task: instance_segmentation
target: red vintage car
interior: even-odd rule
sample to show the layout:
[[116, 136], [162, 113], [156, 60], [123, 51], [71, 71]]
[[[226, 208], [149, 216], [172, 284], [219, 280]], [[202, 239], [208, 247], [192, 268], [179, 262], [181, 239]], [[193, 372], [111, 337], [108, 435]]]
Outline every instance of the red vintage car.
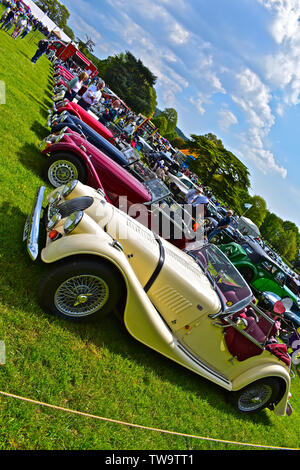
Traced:
[[[71, 102], [66, 99], [64, 100], [53, 104], [53, 108], [55, 112], [59, 115], [66, 111], [70, 114], [74, 115], [90, 126], [94, 130], [109, 141], [109, 142], [114, 143], [115, 141], [115, 137], [113, 133], [88, 112], [86, 111], [80, 106], [77, 103]], [[52, 124], [55, 120], [52, 112], [51, 111], [48, 121], [48, 127], [52, 121]]]
[[[102, 124], [87, 111], [80, 106], [76, 103], [71, 102], [67, 100], [64, 100], [53, 104], [53, 108], [57, 115], [58, 116], [65, 111], [72, 115], [77, 117], [90, 126], [96, 132], [113, 144], [115, 143], [115, 137], [113, 133]], [[55, 116], [51, 110], [47, 124], [49, 126], [55, 122]]]
[[188, 242], [195, 240], [195, 234], [192, 229], [193, 223], [190, 214], [186, 212], [171, 198], [169, 190], [164, 183], [138, 161], [129, 162], [128, 167], [123, 167], [95, 147], [79, 134], [67, 128], [58, 135], [51, 135], [43, 141], [41, 148], [42, 154], [46, 156], [45, 177], [53, 187], [58, 187], [76, 179], [96, 189], [100, 188], [105, 192], [107, 200], [119, 208], [121, 195], [127, 197], [121, 201], [122, 209], [134, 217], [139, 217], [142, 212], [147, 215], [147, 220], [144, 219], [144, 225], [150, 225], [152, 229], [179, 247], [184, 248]]

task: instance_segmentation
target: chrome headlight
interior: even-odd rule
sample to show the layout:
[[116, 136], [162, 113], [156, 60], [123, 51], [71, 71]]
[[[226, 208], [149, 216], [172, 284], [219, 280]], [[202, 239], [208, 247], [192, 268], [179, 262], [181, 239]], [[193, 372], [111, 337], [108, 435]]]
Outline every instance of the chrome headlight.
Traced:
[[60, 115], [55, 115], [52, 119], [52, 125], [56, 123], [62, 123], [66, 120], [67, 116], [67, 115], [63, 113]]
[[58, 120], [59, 117], [58, 114], [53, 114], [53, 112], [51, 112], [49, 116], [50, 122], [53, 123], [53, 122]]
[[64, 227], [64, 231], [65, 235], [68, 235], [72, 233], [79, 224], [81, 221], [83, 217], [83, 211], [76, 211], [70, 216], [68, 218], [65, 223]]
[[48, 200], [48, 202], [51, 206], [56, 205], [57, 205], [58, 201], [59, 203], [61, 199], [61, 195], [59, 191], [55, 191], [52, 195]]
[[60, 132], [58, 135], [57, 137], [56, 135], [55, 143], [59, 143], [63, 138], [65, 135], [68, 128], [66, 127], [64, 127]]
[[39, 147], [41, 151], [43, 151], [47, 149], [47, 147], [49, 147], [53, 142], [53, 137], [54, 136], [50, 135], [47, 137], [40, 143]]
[[65, 95], [65, 91], [61, 91], [59, 92], [54, 96], [52, 98], [53, 101], [56, 102], [60, 102], [64, 99]]
[[55, 104], [55, 105], [57, 108], [61, 108], [67, 106], [68, 102], [67, 100], [60, 100], [62, 101], [57, 101]]
[[73, 180], [69, 182], [65, 185], [65, 186], [62, 192], [62, 196], [65, 198], [66, 198], [73, 192], [76, 187], [78, 183], [78, 180]]
[[59, 134], [51, 134], [44, 139], [39, 146], [41, 150], [42, 151], [46, 150], [49, 146], [60, 142], [63, 138], [65, 135], [67, 128], [66, 126], [65, 128], [63, 128]]
[[47, 225], [47, 229], [50, 231], [52, 231], [61, 219], [62, 218], [60, 213], [57, 212], [52, 216]]

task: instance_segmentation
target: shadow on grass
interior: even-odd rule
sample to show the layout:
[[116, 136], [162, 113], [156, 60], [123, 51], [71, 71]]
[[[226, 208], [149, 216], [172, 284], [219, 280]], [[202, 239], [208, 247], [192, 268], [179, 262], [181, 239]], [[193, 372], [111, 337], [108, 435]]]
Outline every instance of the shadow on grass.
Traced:
[[82, 341], [93, 344], [100, 349], [104, 347], [109, 349], [116, 357], [120, 356], [133, 363], [137, 364], [145, 369], [145, 374], [143, 378], [145, 385], [150, 384], [154, 374], [164, 382], [172, 384], [183, 389], [186, 393], [194, 395], [199, 399], [205, 401], [210, 406], [227, 415], [230, 414], [234, 417], [247, 422], [265, 426], [271, 426], [271, 420], [265, 411], [252, 415], [243, 414], [234, 409], [230, 402], [230, 393], [206, 379], [188, 370], [135, 340], [129, 333], [117, 317], [112, 313], [95, 324], [76, 324], [70, 323], [66, 320], [59, 320], [73, 333], [78, 334]]
[[30, 93], [27, 95], [34, 101], [40, 105], [42, 110], [47, 110], [52, 107], [52, 102], [50, 101], [44, 101], [44, 102], [39, 99], [35, 96]]
[[12, 309], [17, 308], [32, 298], [32, 287], [37, 283], [40, 276], [40, 267], [36, 265], [33, 269], [33, 264], [27, 253], [25, 244], [23, 242], [23, 235], [24, 225], [28, 214], [24, 214], [19, 208], [8, 202], [4, 202], [0, 207], [0, 213], [2, 222], [0, 233], [1, 238], [0, 251], [1, 279], [1, 293], [3, 302]]
[[31, 131], [33, 131], [36, 136], [41, 140], [43, 140], [48, 134], [49, 136], [49, 132], [46, 127], [41, 124], [40, 122], [36, 121], [35, 121], [31, 127]]
[[48, 88], [45, 92], [44, 95], [48, 98], [53, 99], [51, 98], [55, 95], [54, 94], [53, 90], [49, 87]]
[[[20, 162], [24, 167], [40, 178], [42, 177], [43, 170], [45, 162], [45, 160], [39, 149], [37, 145], [33, 144], [25, 144], [18, 150], [17, 155]], [[42, 125], [38, 128], [36, 124], [37, 132], [41, 133]], [[48, 135], [45, 128], [45, 130], [46, 134], [42, 138]]]
[[31, 57], [23, 52], [24, 51], [18, 50], [18, 53], [22, 55], [27, 59], [30, 61], [32, 60], [30, 59], [34, 56], [31, 56]]

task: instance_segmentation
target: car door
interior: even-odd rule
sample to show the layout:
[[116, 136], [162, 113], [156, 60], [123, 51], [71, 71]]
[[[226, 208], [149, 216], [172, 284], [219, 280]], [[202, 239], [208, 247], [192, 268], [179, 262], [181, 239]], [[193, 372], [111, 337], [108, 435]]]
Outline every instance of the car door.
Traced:
[[261, 292], [272, 292], [276, 294], [281, 297], [285, 296], [284, 295], [284, 288], [283, 288], [286, 277], [285, 273], [273, 263], [268, 261], [264, 261], [259, 265], [258, 273], [259, 277], [253, 282], [253, 286]]

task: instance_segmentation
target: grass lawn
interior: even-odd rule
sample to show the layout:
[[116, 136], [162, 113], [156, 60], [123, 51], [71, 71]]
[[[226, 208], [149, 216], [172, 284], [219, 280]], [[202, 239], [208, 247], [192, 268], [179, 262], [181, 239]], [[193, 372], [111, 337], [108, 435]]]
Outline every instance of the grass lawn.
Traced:
[[[227, 440], [293, 448], [300, 447], [300, 397], [299, 378], [294, 379], [292, 387], [294, 414], [290, 417], [282, 418], [267, 410], [255, 416], [246, 416], [231, 409], [225, 401], [222, 389], [177, 365], [138, 343], [128, 334], [116, 318], [112, 317], [101, 321], [97, 327], [74, 325], [44, 314], [37, 305], [36, 288], [42, 269], [40, 263], [34, 264], [29, 260], [22, 242], [23, 226], [39, 185], [44, 184], [42, 177], [43, 159], [37, 145], [49, 132], [46, 128], [47, 109], [51, 106], [52, 86], [52, 68], [45, 56], [34, 65], [29, 61], [36, 49], [38, 38], [32, 41], [30, 36], [23, 41], [11, 39], [7, 33], [0, 31], [0, 79], [6, 83], [6, 104], [0, 105], [0, 185], [1, 236], [0, 251], [0, 340], [5, 341], [7, 353], [6, 365], [0, 367], [0, 390], [60, 406], [108, 418], [189, 434]], [[22, 450], [60, 449], [149, 450], [244, 449], [239, 446], [198, 440], [153, 432], [90, 419], [0, 396], [0, 450]]]

